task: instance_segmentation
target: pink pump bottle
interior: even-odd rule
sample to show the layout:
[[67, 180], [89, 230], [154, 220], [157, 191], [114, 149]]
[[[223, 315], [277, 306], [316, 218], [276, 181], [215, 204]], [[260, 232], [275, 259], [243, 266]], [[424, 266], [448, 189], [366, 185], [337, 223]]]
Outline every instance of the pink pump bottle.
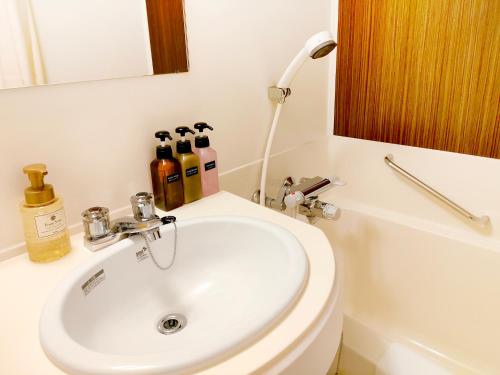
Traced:
[[193, 151], [199, 157], [200, 161], [202, 188], [203, 196], [207, 196], [215, 193], [219, 191], [219, 181], [217, 159], [217, 154], [215, 150], [211, 148], [208, 136], [203, 135], [203, 130], [206, 129], [212, 130], [214, 128], [205, 123], [201, 122], [195, 124], [194, 127], [201, 133], [195, 137], [195, 147]]

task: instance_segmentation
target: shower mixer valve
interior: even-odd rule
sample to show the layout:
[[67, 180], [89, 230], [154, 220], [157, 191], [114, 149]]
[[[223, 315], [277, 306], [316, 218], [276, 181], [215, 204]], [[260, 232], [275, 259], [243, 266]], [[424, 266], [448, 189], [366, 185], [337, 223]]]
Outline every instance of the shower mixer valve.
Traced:
[[[333, 204], [320, 201], [318, 195], [336, 186], [344, 186], [346, 183], [336, 177], [328, 178], [323, 178], [318, 176], [313, 178], [302, 178], [297, 185], [292, 177], [286, 177], [283, 182], [276, 198], [274, 199], [266, 196], [265, 201], [265, 205], [270, 208], [280, 211], [284, 211], [288, 208], [293, 209], [297, 209], [299, 213], [306, 216], [311, 223], [316, 221], [318, 217], [330, 220], [337, 220], [340, 216], [341, 210]], [[257, 203], [259, 202], [260, 194], [259, 190], [254, 193], [252, 200]]]

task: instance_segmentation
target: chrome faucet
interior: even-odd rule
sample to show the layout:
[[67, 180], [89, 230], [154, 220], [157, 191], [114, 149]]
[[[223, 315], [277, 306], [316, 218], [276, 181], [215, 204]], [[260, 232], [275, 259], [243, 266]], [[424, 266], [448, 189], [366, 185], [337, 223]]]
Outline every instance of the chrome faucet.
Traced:
[[[313, 178], [302, 178], [297, 185], [293, 178], [289, 176], [284, 179], [276, 198], [265, 197], [266, 206], [279, 211], [284, 211], [288, 208], [298, 208], [298, 213], [305, 215], [311, 223], [316, 221], [318, 217], [330, 220], [336, 220], [340, 217], [341, 209], [332, 204], [323, 202], [318, 199], [319, 194], [336, 186], [342, 186], [346, 184], [337, 177], [327, 178], [323, 178], [318, 176]], [[258, 189], [253, 195], [252, 199], [255, 203], [259, 203], [260, 192]]]
[[154, 201], [152, 194], [144, 192], [140, 192], [130, 198], [134, 217], [123, 217], [111, 222], [109, 216], [109, 210], [104, 207], [92, 207], [82, 212], [84, 231], [84, 246], [91, 251], [95, 251], [100, 250], [123, 239], [135, 234], [144, 234], [149, 242], [155, 241], [161, 237], [159, 229], [162, 225], [175, 222], [175, 216], [167, 216], [160, 219], [155, 213]]

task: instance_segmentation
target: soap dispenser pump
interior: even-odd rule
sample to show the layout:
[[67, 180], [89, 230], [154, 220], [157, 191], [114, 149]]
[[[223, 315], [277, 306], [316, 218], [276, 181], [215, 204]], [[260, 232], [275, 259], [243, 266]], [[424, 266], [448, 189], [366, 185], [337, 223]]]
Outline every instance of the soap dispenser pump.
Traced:
[[150, 165], [152, 184], [155, 206], [166, 211], [179, 207], [184, 203], [184, 198], [181, 174], [181, 166], [177, 159], [174, 158], [171, 146], [167, 144], [166, 139], [173, 140], [168, 131], [159, 131], [155, 133], [155, 138], [159, 138], [160, 142], [156, 149], [156, 159], [152, 161]]
[[207, 196], [215, 193], [219, 191], [219, 181], [217, 161], [217, 154], [215, 150], [210, 147], [210, 142], [208, 136], [202, 133], [206, 129], [213, 131], [213, 127], [203, 122], [199, 122], [194, 125], [194, 128], [198, 130], [200, 134], [195, 137], [195, 146], [194, 153], [198, 155], [200, 159], [200, 163], [202, 186], [203, 196]]
[[48, 173], [45, 165], [40, 163], [28, 165], [23, 168], [23, 172], [28, 175], [31, 185], [25, 189], [24, 193], [25, 197], [25, 201], [21, 203], [20, 207], [22, 216], [26, 245], [30, 260], [34, 262], [48, 262], [59, 259], [65, 255], [71, 250], [71, 246], [62, 199], [56, 196], [52, 185], [44, 183], [44, 176]]
[[196, 134], [189, 127], [184, 126], [182, 127], [177, 127], [175, 130], [176, 133], [180, 134], [181, 138], [176, 144], [177, 157], [181, 166], [183, 187], [184, 189], [184, 202], [189, 203], [202, 198], [202, 193], [199, 157], [192, 152], [191, 143], [185, 138], [186, 133]]

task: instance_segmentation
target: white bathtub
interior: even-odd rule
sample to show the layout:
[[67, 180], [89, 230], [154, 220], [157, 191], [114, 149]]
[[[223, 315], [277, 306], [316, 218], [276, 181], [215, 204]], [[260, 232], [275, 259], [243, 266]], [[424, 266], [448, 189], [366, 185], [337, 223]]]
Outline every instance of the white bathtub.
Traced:
[[[457, 373], [500, 374], [500, 160], [412, 147], [333, 136], [275, 155], [271, 161], [268, 182], [268, 194], [274, 197], [286, 175], [294, 178], [336, 175], [347, 182], [346, 186], [335, 188], [321, 195], [320, 199], [337, 204], [344, 211], [340, 221], [319, 221], [317, 225], [325, 231], [339, 257], [343, 257], [344, 265], [345, 347], [343, 365], [350, 357], [351, 363], [362, 365], [359, 369], [350, 368], [344, 375], [361, 375], [375, 373], [378, 364], [380, 374], [398, 356], [410, 362], [402, 375], [412, 374], [410, 370], [427, 363]], [[487, 228], [478, 228], [443, 204], [397, 174], [384, 163], [384, 156], [391, 153], [396, 161], [420, 178], [476, 214], [490, 216], [492, 225]], [[261, 165], [257, 162], [223, 177], [225, 188], [249, 198], [257, 185]]]
[[[470, 239], [466, 241], [425, 223], [404, 216], [360, 206], [344, 202], [343, 214], [339, 222], [321, 221], [316, 224], [323, 229], [343, 260], [345, 280], [344, 302], [345, 310], [343, 367], [345, 375], [384, 374], [437, 374], [500, 373], [500, 249], [494, 249], [496, 242], [473, 243]], [[335, 192], [322, 195], [323, 200], [335, 201]], [[398, 371], [398, 361], [406, 365], [406, 372]]]

